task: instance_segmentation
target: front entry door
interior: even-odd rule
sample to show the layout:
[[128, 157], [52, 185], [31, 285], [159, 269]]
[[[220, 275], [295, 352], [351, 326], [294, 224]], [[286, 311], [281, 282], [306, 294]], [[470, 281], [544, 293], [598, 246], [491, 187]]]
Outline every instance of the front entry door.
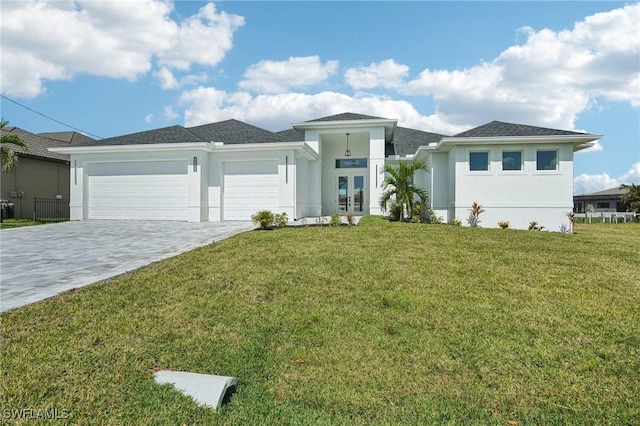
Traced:
[[365, 175], [354, 174], [352, 175], [340, 175], [337, 179], [337, 198], [338, 210], [342, 213], [351, 212], [355, 214], [364, 214], [366, 207], [366, 194]]

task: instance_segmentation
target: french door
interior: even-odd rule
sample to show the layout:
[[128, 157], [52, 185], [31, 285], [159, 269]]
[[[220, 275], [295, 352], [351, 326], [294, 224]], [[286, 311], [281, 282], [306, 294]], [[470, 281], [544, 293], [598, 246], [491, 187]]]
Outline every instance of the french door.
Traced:
[[353, 174], [340, 174], [337, 178], [337, 210], [342, 213], [351, 212], [355, 214], [364, 214], [367, 206], [366, 193], [366, 177], [362, 174], [355, 173]]

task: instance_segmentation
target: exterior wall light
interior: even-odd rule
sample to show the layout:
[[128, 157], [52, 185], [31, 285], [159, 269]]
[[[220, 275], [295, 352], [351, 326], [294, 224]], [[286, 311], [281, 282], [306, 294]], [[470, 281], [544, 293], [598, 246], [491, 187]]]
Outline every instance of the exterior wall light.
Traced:
[[350, 133], [346, 133], [346, 141], [347, 147], [344, 154], [346, 157], [350, 157], [351, 156], [351, 152], [349, 148], [349, 137]]

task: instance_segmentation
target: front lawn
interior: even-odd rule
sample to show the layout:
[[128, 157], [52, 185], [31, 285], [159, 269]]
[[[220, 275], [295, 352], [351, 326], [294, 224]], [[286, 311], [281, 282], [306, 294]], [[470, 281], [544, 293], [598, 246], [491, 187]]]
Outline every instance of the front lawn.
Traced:
[[[368, 216], [357, 227], [295, 228], [250, 232], [61, 296], [1, 315], [1, 400], [5, 420], [13, 409], [53, 410], [77, 424], [491, 424], [640, 424], [640, 224], [577, 225], [575, 236], [555, 233], [396, 223]], [[152, 373], [161, 368], [239, 377], [239, 386], [229, 403], [217, 412], [201, 407], [168, 386], [155, 385]]]

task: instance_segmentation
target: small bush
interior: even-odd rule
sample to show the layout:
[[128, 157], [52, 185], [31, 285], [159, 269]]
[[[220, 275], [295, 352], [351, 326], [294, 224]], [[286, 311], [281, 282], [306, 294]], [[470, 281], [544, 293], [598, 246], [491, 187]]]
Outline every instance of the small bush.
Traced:
[[392, 221], [400, 221], [404, 207], [401, 203], [393, 202], [389, 207], [389, 219]]
[[328, 224], [333, 227], [337, 227], [341, 225], [342, 223], [340, 212], [335, 212], [335, 213], [331, 215], [330, 223]]
[[354, 224], [354, 214], [351, 212], [347, 212], [346, 216], [348, 225], [351, 226], [355, 225]]
[[510, 226], [510, 222], [508, 221], [500, 221], [499, 223], [498, 221], [498, 226], [502, 229], [508, 229]]
[[282, 228], [287, 226], [289, 219], [288, 221], [288, 216], [286, 212], [283, 212], [279, 214], [275, 214], [274, 221], [274, 223], [277, 227]]
[[537, 223], [537, 221], [531, 221], [529, 224], [528, 230], [531, 230], [542, 231], [545, 227]]
[[460, 219], [458, 218], [454, 218], [453, 223], [453, 225], [457, 226], [461, 226], [462, 223]]
[[423, 211], [424, 207], [422, 203], [417, 203], [413, 205], [412, 211], [411, 222], [415, 223], [419, 223], [423, 222]]
[[479, 215], [485, 211], [482, 207], [481, 205], [474, 201], [471, 208], [469, 210], [469, 215], [467, 219], [468, 224], [472, 227], [477, 227], [480, 221], [479, 219]]
[[434, 224], [441, 224], [445, 221], [444, 220], [442, 216], [437, 216], [435, 212], [431, 209], [429, 209], [429, 223]]
[[253, 223], [260, 225], [260, 229], [264, 230], [268, 228], [269, 225], [273, 224], [275, 217], [272, 211], [266, 210], [262, 210], [257, 212], [251, 216]]

